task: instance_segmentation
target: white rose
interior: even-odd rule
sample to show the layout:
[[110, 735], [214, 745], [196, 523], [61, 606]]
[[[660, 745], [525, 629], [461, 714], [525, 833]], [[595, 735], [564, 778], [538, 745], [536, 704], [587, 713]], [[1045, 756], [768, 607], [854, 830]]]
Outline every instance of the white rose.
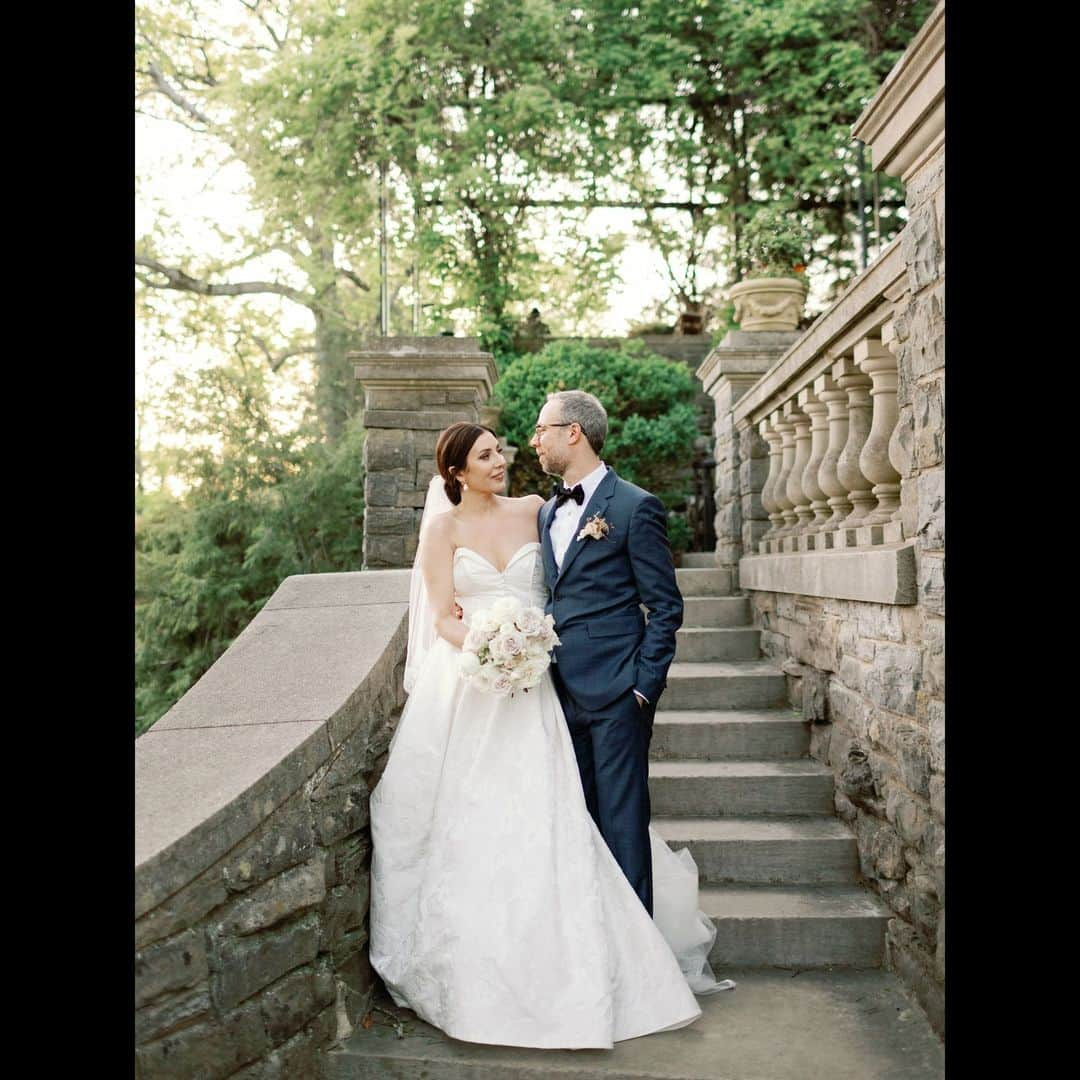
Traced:
[[481, 665], [477, 656], [472, 652], [462, 652], [458, 660], [459, 668], [462, 674], [467, 677], [474, 675], [481, 670]]
[[490, 609], [491, 613], [495, 616], [498, 622], [502, 623], [513, 620], [513, 616], [517, 613], [519, 603], [514, 597], [504, 596], [495, 601]]
[[530, 661], [522, 667], [519, 673], [519, 684], [524, 688], [532, 688], [538, 684], [547, 665], [539, 663], [535, 661]]
[[515, 621], [518, 628], [523, 634], [532, 637], [540, 635], [544, 629], [545, 623], [543, 612], [535, 607], [527, 607], [519, 614]]
[[490, 610], [483, 610], [474, 614], [469, 624], [471, 628], [482, 634], [489, 635], [495, 631], [498, 627], [499, 621]]
[[475, 626], [469, 629], [462, 647], [466, 651], [473, 654], [478, 653], [487, 641], [487, 634], [479, 630]]
[[501, 650], [504, 656], [511, 658], [517, 657], [525, 652], [526, 644], [525, 637], [519, 630], [511, 630], [513, 631], [501, 635]]
[[490, 686], [491, 692], [500, 695], [506, 695], [515, 689], [515, 682], [512, 676], [505, 672], [499, 672], [492, 681]]

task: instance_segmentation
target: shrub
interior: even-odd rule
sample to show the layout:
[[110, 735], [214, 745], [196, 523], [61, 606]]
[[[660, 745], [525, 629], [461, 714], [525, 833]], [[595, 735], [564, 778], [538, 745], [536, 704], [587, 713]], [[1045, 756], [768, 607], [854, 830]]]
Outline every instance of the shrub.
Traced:
[[619, 349], [593, 347], [582, 341], [551, 341], [541, 352], [516, 358], [496, 385], [492, 396], [503, 408], [500, 433], [520, 449], [513, 468], [511, 494], [535, 492], [548, 496], [554, 478], [544, 475], [528, 442], [548, 393], [568, 389], [580, 389], [595, 394], [608, 412], [609, 430], [601, 456], [623, 478], [656, 494], [669, 506], [685, 499], [685, 482], [678, 476], [691, 460], [697, 428], [694, 403], [695, 381], [686, 365], [652, 354], [640, 340], [631, 340]]

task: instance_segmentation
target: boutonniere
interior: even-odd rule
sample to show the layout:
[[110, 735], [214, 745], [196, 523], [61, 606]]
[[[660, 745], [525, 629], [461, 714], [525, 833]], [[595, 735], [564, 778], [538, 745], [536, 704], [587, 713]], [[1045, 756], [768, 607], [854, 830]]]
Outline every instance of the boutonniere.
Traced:
[[613, 528], [600, 514], [594, 514], [580, 531], [577, 536], [577, 540], [582, 540], [586, 538], [599, 539], [606, 537]]

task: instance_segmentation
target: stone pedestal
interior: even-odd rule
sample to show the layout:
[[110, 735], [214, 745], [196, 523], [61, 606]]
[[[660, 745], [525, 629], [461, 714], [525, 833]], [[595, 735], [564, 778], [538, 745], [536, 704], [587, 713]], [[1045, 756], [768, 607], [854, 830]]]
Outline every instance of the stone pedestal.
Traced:
[[756, 551], [758, 542], [769, 528], [769, 514], [761, 499], [761, 493], [769, 472], [769, 445], [755, 428], [736, 432], [732, 414], [733, 406], [787, 350], [801, 335], [794, 331], [740, 331], [730, 331], [704, 359], [695, 374], [715, 403], [714, 458], [716, 462], [716, 558], [718, 567], [730, 569], [736, 581], [738, 563], [743, 554]]
[[456, 421], [480, 422], [480, 411], [498, 377], [493, 357], [480, 349], [477, 340], [439, 336], [430, 338], [382, 338], [349, 355], [364, 392], [365, 520], [363, 550], [363, 570], [410, 567], [415, 555], [420, 519], [429, 481], [436, 471], [434, 453], [438, 433]]

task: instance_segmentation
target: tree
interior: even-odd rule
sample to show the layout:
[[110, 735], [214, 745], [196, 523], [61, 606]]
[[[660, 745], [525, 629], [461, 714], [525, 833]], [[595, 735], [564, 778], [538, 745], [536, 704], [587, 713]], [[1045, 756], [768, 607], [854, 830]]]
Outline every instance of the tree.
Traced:
[[239, 360], [179, 377], [164, 402], [169, 429], [187, 437], [168, 464], [168, 472], [188, 484], [186, 495], [175, 499], [161, 489], [137, 497], [136, 542], [136, 734], [146, 730], [208, 669], [289, 574], [355, 570], [361, 566], [364, 503], [363, 432], [353, 421], [332, 446], [320, 439], [311, 413], [299, 427], [291, 429], [276, 419], [265, 367]]
[[[599, 0], [588, 7], [599, 65], [616, 79], [614, 123], [592, 144], [613, 175], [622, 175], [642, 203], [644, 230], [665, 259], [674, 294], [682, 305], [717, 299], [703, 284], [702, 275], [739, 280], [749, 267], [742, 235], [759, 207], [779, 198], [810, 214], [819, 240], [817, 269], [830, 272], [838, 291], [855, 271], [853, 186], [860, 180], [850, 128], [933, 7], [933, 0], [706, 0], [672, 6], [667, 0], [638, 0], [631, 9], [614, 0]], [[900, 182], [886, 177], [881, 184], [880, 245], [899, 229], [903, 196]], [[686, 202], [683, 206], [655, 207], [664, 194]]]

